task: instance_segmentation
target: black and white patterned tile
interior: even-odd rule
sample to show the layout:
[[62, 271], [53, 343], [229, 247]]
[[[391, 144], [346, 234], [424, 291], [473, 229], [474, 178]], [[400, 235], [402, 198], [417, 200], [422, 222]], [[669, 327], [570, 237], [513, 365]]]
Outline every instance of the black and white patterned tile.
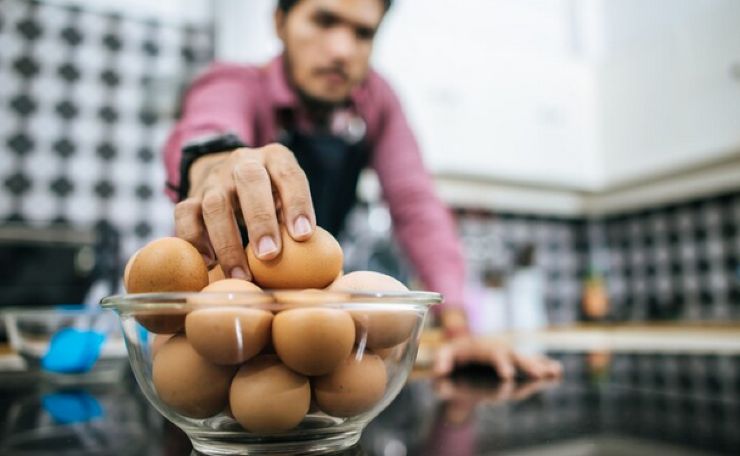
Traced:
[[535, 247], [536, 263], [546, 275], [545, 301], [551, 323], [568, 323], [579, 319], [583, 281], [587, 272], [594, 269], [605, 275], [611, 307], [611, 320], [740, 320], [740, 238], [737, 231], [740, 226], [740, 194], [734, 193], [662, 207], [610, 216], [600, 219], [557, 219], [538, 216], [514, 214], [497, 214], [481, 211], [458, 211], [456, 215], [471, 274], [479, 274], [488, 268], [512, 272], [514, 251], [529, 243]]
[[164, 172], [159, 152], [172, 122], [178, 90], [212, 58], [212, 29], [206, 18], [201, 23], [176, 23], [128, 17], [32, 0], [2, 0], [0, 36], [0, 150], [0, 184], [5, 196], [0, 198], [0, 221], [19, 220], [38, 226], [60, 221], [85, 228], [107, 221], [121, 234], [123, 259], [152, 237], [169, 235], [172, 231], [172, 204], [164, 194]]
[[545, 302], [550, 322], [555, 324], [571, 322], [579, 319], [580, 279], [584, 273], [584, 264], [587, 251], [582, 239], [585, 224], [581, 220], [556, 218], [532, 215], [506, 214], [500, 213], [494, 214], [483, 211], [458, 210], [456, 214], [458, 230], [462, 240], [468, 267], [469, 275], [482, 275], [491, 270], [507, 278], [514, 272], [517, 253], [530, 245], [534, 250], [534, 262], [544, 275]]
[[600, 223], [608, 235], [603, 247], [610, 253], [606, 269], [612, 302], [617, 316], [628, 319], [641, 319], [727, 320], [740, 318], [740, 301], [738, 297], [738, 268], [737, 227], [740, 223], [740, 218], [733, 208], [740, 202], [740, 194], [732, 194], [607, 218]]

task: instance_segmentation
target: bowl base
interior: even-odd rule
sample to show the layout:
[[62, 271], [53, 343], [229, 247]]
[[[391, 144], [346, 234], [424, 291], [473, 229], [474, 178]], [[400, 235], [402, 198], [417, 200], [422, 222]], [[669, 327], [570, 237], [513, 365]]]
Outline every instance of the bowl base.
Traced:
[[223, 455], [306, 455], [334, 453], [350, 448], [359, 441], [361, 434], [360, 430], [352, 430], [291, 441], [256, 442], [253, 438], [241, 438], [237, 436], [203, 436], [189, 435], [194, 450], [201, 454], [218, 456]]

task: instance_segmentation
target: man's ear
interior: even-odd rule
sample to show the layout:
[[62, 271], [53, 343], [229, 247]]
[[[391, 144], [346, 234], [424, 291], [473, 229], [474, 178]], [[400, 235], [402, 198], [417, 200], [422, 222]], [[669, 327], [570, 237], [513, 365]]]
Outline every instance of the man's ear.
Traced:
[[276, 9], [274, 16], [275, 30], [277, 35], [280, 40], [284, 42], [285, 40], [284, 33], [285, 35], [285, 23], [287, 19], [285, 12], [280, 9]]

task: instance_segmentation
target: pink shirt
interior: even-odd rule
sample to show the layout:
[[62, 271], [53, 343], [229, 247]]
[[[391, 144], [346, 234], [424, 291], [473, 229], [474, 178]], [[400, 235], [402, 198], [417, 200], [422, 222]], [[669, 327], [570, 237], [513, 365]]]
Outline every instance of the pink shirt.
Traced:
[[[351, 103], [367, 125], [367, 136], [372, 152], [371, 165], [377, 174], [390, 209], [395, 233], [427, 289], [443, 293], [448, 304], [461, 305], [463, 301], [464, 263], [454, 224], [449, 212], [435, 194], [432, 181], [423, 164], [418, 145], [403, 113], [399, 101], [386, 81], [372, 70], [366, 79], [351, 95]], [[249, 145], [257, 147], [276, 141], [278, 133], [275, 112], [279, 108], [301, 109], [298, 97], [287, 81], [281, 56], [261, 67], [216, 63], [195, 81], [185, 95], [182, 115], [170, 135], [166, 144], [164, 157], [169, 183], [179, 186], [179, 166], [182, 146], [190, 139], [219, 132], [233, 132]], [[176, 199], [174, 192], [170, 191], [170, 198]]]

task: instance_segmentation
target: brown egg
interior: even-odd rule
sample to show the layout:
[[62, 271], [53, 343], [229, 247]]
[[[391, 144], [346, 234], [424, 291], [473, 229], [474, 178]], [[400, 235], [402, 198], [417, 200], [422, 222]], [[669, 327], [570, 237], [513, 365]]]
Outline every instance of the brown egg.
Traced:
[[177, 412], [183, 415], [195, 418], [203, 418], [212, 416], [222, 411], [227, 404], [229, 387], [236, 368], [229, 366], [219, 366], [209, 362], [199, 355], [182, 335], [178, 335], [171, 338], [160, 348], [154, 360], [152, 370], [152, 379], [156, 391], [161, 401], [171, 407]]
[[331, 283], [341, 270], [343, 259], [341, 247], [331, 234], [318, 226], [310, 239], [302, 242], [294, 241], [288, 234], [284, 227], [281, 227], [282, 239], [282, 251], [275, 259], [264, 261], [257, 259], [251, 246], [247, 246], [246, 250], [249, 267], [256, 283], [265, 289], [290, 289], [323, 288]]
[[222, 268], [219, 263], [217, 265], [208, 271], [209, 284], [210, 283], [226, 279], [226, 277]]
[[274, 299], [279, 304], [281, 309], [305, 306], [319, 306], [332, 303], [335, 304], [348, 301], [350, 297], [349, 294], [332, 292], [316, 289], [308, 289], [304, 290], [295, 290], [277, 291], [273, 292]]
[[202, 257], [195, 247], [186, 241], [173, 237], [166, 237], [151, 242], [144, 247], [136, 254], [128, 275], [128, 293], [175, 292], [199, 291], [208, 284], [208, 272]]
[[317, 304], [321, 303], [323, 297], [331, 295], [331, 293], [327, 293], [326, 291], [314, 288], [308, 288], [310, 289], [298, 290], [277, 290], [272, 293], [276, 302], [282, 304]]
[[[200, 291], [208, 282], [208, 275], [206, 267], [201, 255], [190, 243], [178, 238], [168, 237], [153, 241], [138, 251], [135, 255], [129, 269], [127, 284], [127, 291], [131, 293]], [[186, 311], [178, 309], [169, 309], [160, 311], [150, 310], [136, 313], [136, 320], [151, 332], [164, 334], [169, 333], [175, 333], [181, 330], [184, 324]]]
[[231, 412], [236, 420], [248, 431], [263, 434], [282, 432], [296, 427], [301, 421], [308, 411], [311, 398], [310, 384], [307, 378], [288, 369], [277, 357], [268, 355], [255, 358], [241, 367], [234, 378], [230, 390], [229, 401]]
[[409, 292], [408, 288], [403, 283], [392, 277], [384, 274], [372, 271], [355, 271], [338, 277], [327, 289], [334, 291], [359, 292]]
[[139, 252], [138, 249], [129, 259], [125, 267], [124, 272], [123, 281], [124, 287], [127, 291], [129, 288], [129, 277], [131, 268], [136, 257]]
[[351, 316], [347, 312], [338, 309], [311, 307], [288, 309], [277, 314], [273, 319], [272, 334], [273, 344], [280, 359], [290, 368], [304, 375], [322, 375], [330, 372], [335, 368], [351, 353], [355, 338], [355, 326]]
[[239, 364], [258, 354], [267, 344], [270, 339], [271, 324], [273, 317], [272, 313], [264, 310], [245, 307], [216, 307], [195, 310], [188, 314], [185, 323], [185, 330], [188, 340], [199, 354], [211, 362], [218, 364]]
[[[409, 338], [413, 332], [419, 317], [415, 312], [403, 309], [388, 309], [386, 304], [379, 304], [379, 309], [372, 309], [372, 302], [366, 310], [349, 310], [357, 325], [356, 334], [358, 345], [363, 341], [370, 349], [390, 348], [403, 342]], [[392, 277], [380, 273], [369, 271], [356, 271], [345, 275], [334, 281], [328, 289], [334, 291], [359, 292], [409, 292], [408, 288], [404, 284]]]
[[163, 309], [161, 310], [149, 310], [137, 312], [135, 317], [138, 322], [148, 330], [153, 333], [160, 334], [173, 334], [182, 330], [184, 326], [187, 311], [183, 309]]
[[253, 283], [242, 279], [223, 279], [211, 283], [203, 289], [201, 293], [188, 296], [187, 300], [190, 309], [196, 309], [205, 307], [224, 306], [256, 306], [260, 308], [266, 309], [268, 304], [274, 301], [272, 297], [268, 294], [262, 293], [261, 289]]
[[[400, 344], [409, 339], [413, 332], [417, 322], [421, 317], [413, 311], [405, 309], [375, 309], [369, 308], [367, 309], [349, 311], [356, 324], [356, 339], [358, 344], [364, 343], [368, 348], [375, 349], [389, 348]], [[368, 307], [373, 305], [369, 303]]]
[[232, 293], [255, 292], [262, 292], [261, 288], [251, 282], [245, 280], [229, 278], [211, 282], [200, 291], [205, 292], [228, 292]]
[[387, 377], [385, 365], [379, 356], [366, 352], [358, 359], [356, 353], [344, 360], [338, 368], [327, 375], [317, 377], [312, 379], [313, 394], [318, 405], [326, 414], [338, 417], [351, 417], [369, 410], [382, 399], [385, 392]]
[[[260, 288], [248, 281], [237, 279], [224, 279], [210, 284], [201, 290], [208, 295], [196, 295], [188, 298], [188, 302], [194, 309], [185, 319], [185, 330], [188, 339], [197, 352], [210, 361], [217, 364], [239, 364], [259, 353], [270, 340], [272, 313], [258, 308], [247, 307], [246, 304], [257, 304], [271, 301], [271, 297], [261, 294]], [[231, 300], [224, 296], [218, 296], [223, 293], [249, 293], [244, 297], [239, 297]]]
[[150, 345], [151, 358], [154, 359], [158, 352], [161, 348], [170, 338], [174, 336], [174, 334], [155, 334]]

